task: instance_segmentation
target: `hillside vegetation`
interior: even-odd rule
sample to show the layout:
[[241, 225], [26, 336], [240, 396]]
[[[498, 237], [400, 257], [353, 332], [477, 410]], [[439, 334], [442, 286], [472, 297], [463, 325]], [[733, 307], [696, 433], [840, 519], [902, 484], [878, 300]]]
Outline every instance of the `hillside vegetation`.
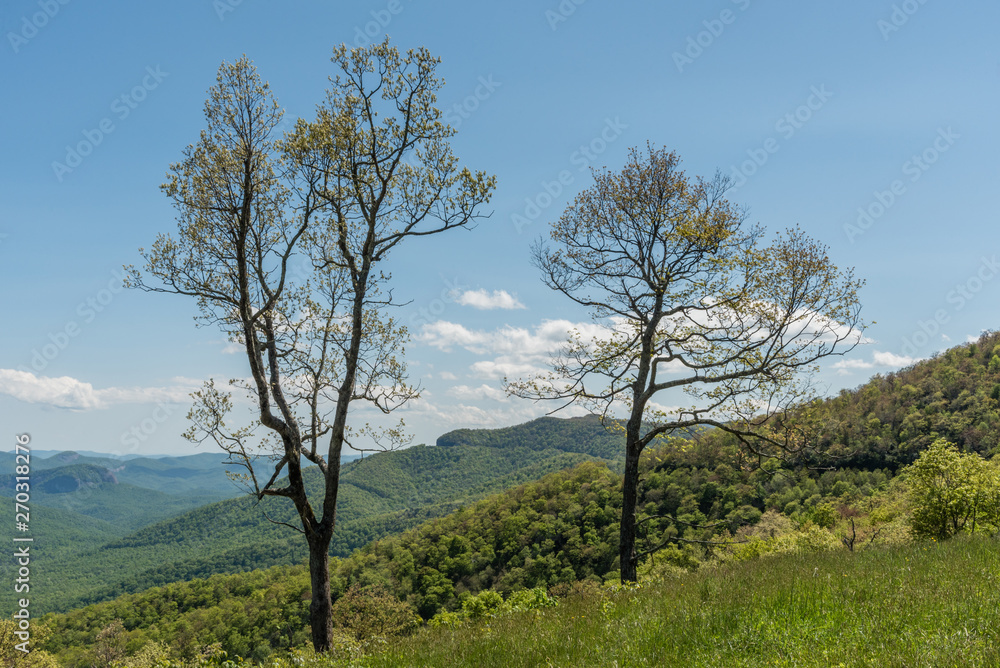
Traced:
[[869, 468], [896, 467], [911, 463], [917, 455], [938, 437], [945, 438], [965, 450], [991, 456], [1000, 450], [1000, 333], [991, 332], [983, 335], [977, 342], [952, 348], [930, 359], [894, 373], [880, 375], [853, 391], [845, 390], [818, 405], [814, 419], [823, 427], [823, 436], [817, 445], [842, 458], [837, 465]]
[[[396, 536], [388, 536], [332, 564], [333, 594], [339, 598], [352, 586], [383, 588], [427, 619], [462, 610], [471, 597], [494, 590], [506, 595], [536, 587], [564, 593], [582, 585], [598, 586], [617, 579], [617, 520], [620, 509], [620, 476], [601, 463], [586, 462], [481, 501]], [[222, 576], [165, 586], [45, 619], [55, 632], [49, 648], [64, 658], [89, 646], [110, 620], [121, 617], [129, 634], [129, 645], [136, 648], [153, 641], [167, 642], [182, 657], [192, 657], [200, 649], [218, 641], [223, 651], [261, 660], [277, 649], [297, 644], [306, 618], [302, 591], [309, 583], [302, 568]], [[722, 520], [722, 525], [707, 529], [673, 525], [663, 535], [694, 540], [749, 528], [754, 521], [772, 531], [730, 555], [730, 559], [750, 559], [768, 551], [825, 549], [839, 544], [829, 532], [817, 537], [813, 518], [833, 522], [836, 515], [830, 504], [812, 499], [802, 505], [789, 500], [811, 495], [829, 499], [834, 492], [860, 500], [885, 488], [885, 475], [865, 472], [830, 472], [818, 483], [804, 474], [799, 483], [784, 477], [736, 478], [724, 481], [712, 470], [666, 463], [653, 457], [647, 463], [650, 482], [646, 507], [701, 521]], [[709, 557], [701, 550], [675, 547], [663, 553], [652, 574], [695, 568]], [[781, 507], [812, 530], [798, 531], [796, 521], [773, 510]], [[761, 508], [771, 508], [768, 522], [761, 521]], [[219, 632], [218, 620], [225, 620], [225, 633]], [[781, 542], [774, 540], [773, 531], [782, 531]]]
[[[784, 466], [747, 467], [724, 433], [710, 432], [691, 442], [662, 444], [642, 460], [640, 548], [649, 551], [639, 575], [644, 584], [638, 592], [607, 593], [617, 579], [617, 525], [620, 508], [620, 464], [552, 449], [531, 430], [557, 430], [569, 420], [526, 424], [517, 446], [487, 445], [494, 436], [469, 429], [447, 435], [445, 447], [410, 449], [407, 460], [374, 457], [363, 462], [370, 477], [344, 488], [376, 511], [399, 499], [431, 501], [457, 487], [464, 491], [412, 521], [442, 513], [410, 529], [383, 513], [384, 535], [332, 563], [334, 598], [346, 601], [352, 591], [380, 592], [438, 628], [381, 646], [350, 639], [354, 622], [344, 621], [344, 657], [367, 656], [363, 665], [535, 665], [542, 655], [558, 665], [632, 665], [636, 663], [702, 665], [994, 665], [998, 634], [986, 612], [997, 607], [994, 583], [1000, 575], [995, 538], [982, 538], [996, 530], [996, 507], [984, 512], [977, 536], [947, 544], [913, 542], [914, 495], [906, 468], [934, 441], [945, 454], [943, 435], [963, 445], [954, 461], [994, 454], [997, 445], [970, 442], [998, 420], [1000, 365], [995, 334], [982, 339], [803, 410], [815, 440], [829, 445], [839, 469], [803, 457]], [[299, 644], [304, 635], [306, 572], [296, 567], [173, 584], [45, 619], [54, 634], [47, 647], [72, 665], [82, 665], [99, 632], [113, 619], [122, 618], [130, 652], [163, 641], [175, 659], [189, 660], [208, 647], [257, 660]], [[495, 490], [500, 454], [510, 458], [505, 466], [537, 456], [535, 468], [520, 468], [508, 476], [536, 474], [549, 464], [576, 465], [485, 499], [472, 498]], [[492, 618], [498, 602], [533, 590], [554, 595], [564, 602], [524, 618], [515, 614]], [[863, 414], [869, 425], [863, 429], [850, 428], [849, 421]], [[911, 432], [911, 424], [942, 431]], [[994, 489], [982, 503], [1000, 501]], [[468, 470], [484, 473], [473, 485]]]
[[1000, 605], [1000, 554], [996, 540], [981, 538], [873, 549], [854, 554], [845, 550], [781, 556], [712, 568], [641, 586], [638, 590], [588, 591], [563, 599], [558, 606], [538, 611], [507, 615], [457, 628], [430, 628], [362, 661], [317, 661], [314, 666], [364, 666], [368, 668], [423, 666], [486, 668], [526, 668], [536, 666], [682, 666], [694, 668], [785, 666], [828, 668], [832, 666], [885, 668], [1000, 666], [1000, 629], [995, 620]]
[[446, 433], [437, 439], [436, 444], [441, 447], [453, 447], [459, 445], [468, 445], [495, 448], [521, 447], [535, 449], [541, 446], [567, 452], [581, 453], [609, 460], [623, 458], [624, 436], [622, 430], [612, 425], [605, 430], [596, 414], [572, 418], [543, 417], [517, 426], [495, 429], [461, 429]]
[[[31, 479], [31, 497], [33, 505], [60, 509], [107, 522], [124, 534], [217, 500], [217, 495], [171, 494], [120, 482], [111, 470], [91, 464], [77, 464], [33, 472]], [[0, 481], [3, 496], [13, 497], [14, 493], [13, 476], [1, 476]]]
[[[41, 610], [63, 611], [181, 580], [208, 577], [217, 573], [236, 573], [262, 568], [303, 563], [306, 558], [305, 544], [295, 532], [267, 520], [295, 523], [294, 509], [279, 499], [267, 499], [258, 505], [245, 496], [203, 506], [96, 546], [92, 540], [83, 544], [87, 548], [59, 555], [59, 563], [46, 566], [51, 579], [40, 580], [35, 599]], [[488, 495], [592, 459], [590, 455], [548, 447], [545, 438], [521, 438], [516, 427], [509, 432], [516, 441], [499, 447], [468, 445], [445, 448], [418, 446], [399, 451], [379, 454], [343, 465], [337, 527], [330, 556], [344, 556], [372, 541], [413, 527], [430, 518], [442, 516]], [[574, 424], [577, 435], [586, 431], [606, 433], [598, 420], [594, 419]], [[133, 509], [146, 507], [140, 495], [125, 504], [111, 503], [108, 508]], [[317, 470], [304, 470], [310, 487], [320, 484]], [[95, 492], [91, 494], [99, 508], [104, 497]], [[559, 419], [547, 429], [557, 433]], [[9, 613], [12, 601], [3, 603]], [[114, 490], [128, 490], [119, 483]]]

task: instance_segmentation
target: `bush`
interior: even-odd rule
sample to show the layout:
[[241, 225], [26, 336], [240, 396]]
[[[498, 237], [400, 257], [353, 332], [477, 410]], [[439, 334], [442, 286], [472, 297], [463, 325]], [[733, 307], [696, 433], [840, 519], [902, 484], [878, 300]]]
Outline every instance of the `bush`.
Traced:
[[504, 599], [498, 592], [491, 590], [486, 590], [475, 596], [470, 597], [465, 600], [462, 605], [463, 614], [469, 619], [476, 620], [495, 615], [500, 610], [504, 603]]
[[359, 642], [364, 642], [407, 634], [415, 630], [420, 623], [420, 619], [409, 605], [400, 601], [379, 585], [364, 587], [353, 585], [333, 604], [333, 616], [335, 625], [347, 631]]
[[807, 515], [810, 520], [817, 525], [823, 528], [829, 529], [833, 527], [838, 519], [839, 514], [830, 502], [823, 502], [810, 509]]
[[511, 594], [502, 606], [502, 612], [511, 612], [532, 610], [536, 610], [557, 605], [557, 601], [546, 592], [545, 589], [539, 587], [531, 589], [517, 591]]
[[544, 588], [538, 588], [519, 590], [511, 593], [505, 601], [497, 591], [486, 590], [464, 600], [461, 612], [442, 611], [429, 620], [429, 625], [433, 627], [446, 626], [452, 627], [459, 626], [465, 622], [486, 619], [514, 612], [536, 610], [557, 605], [557, 600], [548, 594]]
[[961, 453], [955, 446], [944, 439], [938, 439], [922, 452], [915, 462], [904, 471], [910, 486], [910, 499], [913, 506], [911, 528], [915, 537], [942, 540], [966, 530], [973, 533], [980, 529], [996, 531], [1000, 523], [1000, 471], [996, 465], [975, 453]]
[[142, 647], [138, 652], [129, 657], [125, 663], [131, 668], [160, 668], [169, 661], [170, 655], [169, 649], [165, 644], [158, 642], [149, 642]]

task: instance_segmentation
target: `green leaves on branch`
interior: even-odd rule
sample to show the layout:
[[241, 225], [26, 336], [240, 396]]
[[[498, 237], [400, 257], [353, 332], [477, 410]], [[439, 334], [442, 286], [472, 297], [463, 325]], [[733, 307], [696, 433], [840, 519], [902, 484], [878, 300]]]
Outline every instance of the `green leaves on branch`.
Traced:
[[995, 461], [984, 459], [976, 453], [963, 453], [945, 439], [937, 439], [905, 471], [910, 487], [910, 498], [913, 508], [911, 527], [916, 537], [944, 540], [962, 532], [975, 533], [980, 530], [995, 533], [1000, 529], [1000, 468]]
[[[387, 414], [419, 395], [409, 381], [402, 355], [409, 331], [385, 312], [394, 303], [384, 262], [390, 250], [407, 238], [475, 224], [495, 185], [494, 177], [460, 167], [447, 141], [455, 131], [441, 121], [442, 112], [433, 105], [442, 82], [435, 73], [438, 62], [424, 48], [401, 54], [386, 41], [368, 48], [335, 47], [332, 60], [339, 70], [314, 121], [299, 120], [283, 138], [276, 136], [283, 113], [248, 58], [223, 64], [205, 106], [207, 127], [178, 164], [172, 165], [163, 189], [178, 210], [177, 236], [160, 235], [144, 257], [145, 272], [128, 267], [128, 286], [195, 298], [204, 323], [216, 325], [245, 353], [251, 379], [228, 383], [245, 390], [252, 408], [240, 421], [229, 417], [236, 403], [210, 383], [196, 396], [189, 439], [214, 441], [248, 472], [240, 478], [257, 498], [280, 496], [290, 499], [298, 514], [298, 525], [281, 522], [305, 534], [314, 566], [311, 623], [315, 650], [328, 649], [333, 641], [325, 555], [332, 539], [336, 513], [340, 459], [345, 445], [357, 449], [394, 449], [407, 441], [403, 426], [354, 425], [352, 405], [359, 401]], [[325, 478], [322, 493], [310, 500], [302, 473], [302, 457], [316, 465]]]
[[[862, 283], [830, 262], [826, 247], [793, 228], [765, 243], [761, 227], [747, 224], [747, 213], [724, 197], [731, 184], [720, 174], [710, 180], [686, 176], [675, 153], [649, 146], [643, 151], [633, 148], [622, 171], [594, 173], [594, 185], [580, 194], [552, 227], [550, 241], [537, 243], [533, 256], [547, 286], [590, 310], [596, 325], [572, 333], [548, 374], [507, 384], [510, 392], [523, 397], [571, 400], [606, 416], [623, 408], [645, 425], [642, 448], [651, 432], [701, 424], [738, 423], [747, 431], [760, 431], [767, 418], [811, 397], [807, 378], [822, 358], [849, 350], [860, 341], [863, 328], [857, 291]], [[654, 396], [671, 394], [667, 410]], [[766, 435], [776, 445], [782, 440]]]

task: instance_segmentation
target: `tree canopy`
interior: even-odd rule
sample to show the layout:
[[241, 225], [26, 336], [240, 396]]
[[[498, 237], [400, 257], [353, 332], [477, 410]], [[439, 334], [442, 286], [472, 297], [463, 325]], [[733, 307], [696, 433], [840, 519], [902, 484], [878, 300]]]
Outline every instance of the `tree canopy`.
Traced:
[[[621, 580], [635, 581], [638, 556], [635, 550], [635, 512], [639, 454], [649, 443], [682, 429], [708, 425], [731, 432], [762, 459], [799, 451], [808, 443], [790, 421], [781, 420], [788, 410], [811, 398], [808, 376], [822, 358], [848, 351], [859, 342], [863, 329], [857, 293], [861, 283], [831, 263], [826, 249], [795, 228], [780, 234], [767, 246], [762, 227], [746, 225], [747, 213], [724, 198], [731, 183], [719, 174], [712, 180], [686, 177], [676, 153], [648, 146], [646, 150], [632, 149], [622, 171], [594, 173], [594, 185], [579, 194], [551, 229], [549, 242], [539, 241], [533, 256], [547, 286], [587, 309], [604, 332], [596, 335], [574, 331], [546, 374], [507, 385], [515, 395], [581, 404], [611, 420], [620, 412], [625, 412], [626, 462], [621, 538]], [[663, 394], [672, 402], [689, 401], [686, 405], [663, 405]]]
[[[390, 449], [407, 441], [403, 426], [383, 427], [348, 419], [352, 404], [365, 404], [387, 415], [418, 395], [418, 389], [409, 383], [403, 353], [409, 332], [386, 311], [394, 304], [386, 260], [391, 250], [410, 237], [426, 236], [475, 224], [494, 187], [494, 178], [459, 166], [447, 140], [455, 133], [434, 105], [442, 82], [434, 73], [439, 61], [422, 48], [402, 55], [386, 41], [366, 48], [335, 47], [332, 59], [338, 71], [313, 121], [298, 120], [291, 132], [278, 137], [281, 109], [247, 57], [222, 66], [205, 106], [207, 128], [171, 169], [164, 190], [178, 210], [178, 234], [159, 236], [149, 252], [144, 252], [145, 273], [129, 268], [130, 286], [195, 298], [203, 322], [217, 326], [245, 352], [251, 379], [232, 382], [255, 406], [251, 416], [235, 416], [232, 391], [211, 381], [196, 393], [188, 439], [213, 441], [247, 471], [240, 478], [257, 498], [288, 497], [297, 511], [297, 521], [285, 524], [303, 533], [308, 544], [312, 586], [311, 623], [315, 649], [327, 649], [332, 641], [328, 551], [335, 525], [341, 456], [345, 445], [360, 449]], [[302, 458], [316, 465], [325, 478], [322, 492], [310, 497], [302, 472]]]

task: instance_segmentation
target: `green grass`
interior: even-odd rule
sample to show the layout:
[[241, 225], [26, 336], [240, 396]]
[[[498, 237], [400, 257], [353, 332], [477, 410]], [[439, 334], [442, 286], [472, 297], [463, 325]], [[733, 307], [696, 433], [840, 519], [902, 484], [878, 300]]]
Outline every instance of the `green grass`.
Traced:
[[509, 668], [543, 666], [747, 666], [856, 666], [901, 667], [1000, 666], [1000, 548], [996, 540], [979, 538], [866, 551], [856, 554], [840, 551], [803, 556], [785, 556], [717, 567], [637, 590], [567, 598], [555, 609], [498, 618], [477, 626], [454, 629], [428, 629], [354, 665], [371, 667], [432, 666]]

